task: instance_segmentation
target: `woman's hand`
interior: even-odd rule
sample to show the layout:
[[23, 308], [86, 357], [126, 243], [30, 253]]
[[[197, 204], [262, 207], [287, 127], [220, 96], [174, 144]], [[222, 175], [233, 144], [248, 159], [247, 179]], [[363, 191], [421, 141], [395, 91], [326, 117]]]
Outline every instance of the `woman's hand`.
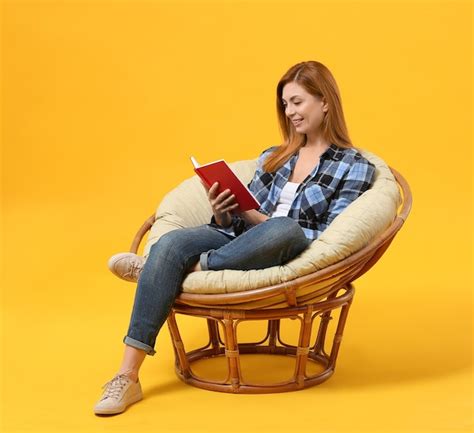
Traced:
[[219, 182], [215, 182], [209, 189], [201, 180], [202, 185], [204, 186], [207, 191], [208, 198], [217, 224], [223, 227], [229, 227], [232, 222], [232, 216], [231, 212], [238, 207], [238, 203], [235, 203], [235, 195], [230, 193], [232, 192], [228, 189], [224, 190], [219, 194], [217, 194]]

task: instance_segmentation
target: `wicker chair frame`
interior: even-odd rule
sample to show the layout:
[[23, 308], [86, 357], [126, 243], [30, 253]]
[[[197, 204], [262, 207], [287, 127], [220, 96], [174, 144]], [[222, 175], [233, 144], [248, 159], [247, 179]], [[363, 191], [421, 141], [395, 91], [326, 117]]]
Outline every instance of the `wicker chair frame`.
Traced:
[[[267, 393], [299, 390], [325, 381], [334, 373], [344, 328], [355, 290], [352, 282], [368, 271], [382, 256], [406, 220], [411, 209], [412, 197], [409, 185], [399, 172], [389, 166], [402, 193], [402, 203], [392, 224], [365, 247], [341, 261], [320, 270], [283, 283], [247, 291], [221, 294], [194, 294], [182, 292], [177, 298], [167, 320], [175, 355], [175, 370], [178, 377], [186, 383], [206, 390], [234, 393]], [[289, 380], [276, 383], [252, 383], [243, 379], [240, 354], [256, 354], [283, 355], [297, 358], [293, 375]], [[176, 313], [204, 318], [207, 322], [209, 341], [205, 346], [186, 352], [176, 321]], [[190, 365], [197, 360], [225, 355], [227, 360], [228, 374], [225, 380], [218, 381], [196, 375]], [[237, 325], [246, 320], [268, 320], [266, 336], [260, 341], [238, 344]], [[300, 319], [298, 345], [292, 345], [284, 342], [280, 334], [280, 322], [282, 318]], [[129, 251], [136, 253], [143, 238], [155, 221], [155, 213], [145, 221], [134, 238]], [[325, 347], [329, 321], [333, 318], [331, 313], [340, 309], [330, 353], [325, 352]], [[323, 371], [312, 375], [307, 372], [307, 360], [317, 364]], [[314, 319], [320, 318], [314, 345], [310, 345]], [[218, 324], [222, 325], [224, 338], [220, 332]]]

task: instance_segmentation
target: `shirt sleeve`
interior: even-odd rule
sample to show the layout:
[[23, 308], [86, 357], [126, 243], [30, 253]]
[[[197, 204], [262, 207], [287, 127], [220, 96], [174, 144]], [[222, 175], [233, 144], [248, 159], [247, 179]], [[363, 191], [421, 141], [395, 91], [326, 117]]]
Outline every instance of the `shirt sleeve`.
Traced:
[[233, 225], [232, 223], [232, 225], [226, 228], [222, 228], [225, 232], [231, 234], [235, 236], [235, 231]]
[[261, 189], [263, 185], [262, 180], [266, 173], [263, 168], [263, 164], [271, 152], [279, 146], [272, 146], [272, 147], [265, 149], [258, 157], [256, 170], [253, 177], [247, 186], [251, 192], [255, 194]]
[[333, 196], [326, 212], [321, 216], [319, 226], [317, 232], [317, 238], [331, 223], [349, 204], [355, 200], [373, 185], [375, 176], [375, 165], [368, 160], [360, 158], [353, 164], [348, 172], [341, 181], [340, 187]]

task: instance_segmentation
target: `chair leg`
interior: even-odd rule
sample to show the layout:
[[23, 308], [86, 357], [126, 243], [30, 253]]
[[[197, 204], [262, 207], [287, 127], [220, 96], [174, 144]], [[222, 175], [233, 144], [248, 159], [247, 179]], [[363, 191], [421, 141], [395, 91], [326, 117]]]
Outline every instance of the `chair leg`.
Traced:
[[273, 353], [277, 350], [275, 350], [277, 342], [280, 326], [280, 319], [275, 319], [277, 320], [268, 320], [268, 325], [269, 341], [268, 346], [271, 348], [270, 353]]
[[210, 319], [208, 317], [207, 322], [209, 334], [209, 343], [212, 347], [213, 350], [215, 354], [218, 354], [220, 345], [218, 323], [216, 320]]
[[[354, 289], [353, 285], [349, 283], [347, 288], [351, 290], [352, 295], [345, 303], [338, 306], [337, 308], [341, 308], [339, 318], [337, 322], [337, 326], [332, 343], [331, 351], [328, 355], [325, 350], [325, 343], [329, 321], [334, 318], [330, 315], [335, 308], [329, 309], [320, 315], [321, 318], [316, 341], [311, 351], [310, 356], [315, 359], [327, 359], [327, 369], [331, 369], [334, 370], [339, 348], [341, 344], [343, 332], [350, 307], [353, 299]], [[328, 300], [336, 298], [338, 292], [334, 292], [327, 298]]]
[[295, 380], [299, 388], [303, 388], [305, 379], [306, 365], [310, 348], [309, 349], [312, 326], [312, 319], [313, 307], [309, 304], [308, 310], [304, 312], [303, 316], [303, 320], [301, 322], [300, 332], [298, 346], [296, 349], [296, 355]]
[[[315, 343], [313, 347], [313, 353], [318, 354], [324, 355], [324, 345], [326, 338], [327, 330], [329, 323], [329, 321], [333, 319], [331, 315], [332, 310], [329, 310], [324, 312], [324, 313], [320, 315], [321, 319], [319, 328]], [[326, 299], [329, 300], [336, 298], [338, 292], [332, 292]]]
[[167, 321], [168, 326], [175, 350], [176, 362], [176, 366], [184, 377], [187, 378], [191, 376], [190, 367], [187, 356], [185, 351], [183, 342], [180, 335], [175, 316], [175, 311], [172, 310], [168, 316]]
[[225, 355], [228, 361], [229, 373], [229, 377], [233, 391], [237, 393], [240, 385], [241, 377], [241, 368], [239, 360], [239, 353], [235, 331], [234, 324], [234, 319], [230, 318], [230, 314], [226, 314], [223, 320], [224, 325], [225, 329]]
[[351, 299], [346, 305], [342, 306], [337, 328], [334, 338], [333, 345], [331, 351], [329, 362], [329, 366], [334, 370], [335, 366], [339, 349], [342, 339], [343, 332], [349, 310], [351, 305], [352, 301]]

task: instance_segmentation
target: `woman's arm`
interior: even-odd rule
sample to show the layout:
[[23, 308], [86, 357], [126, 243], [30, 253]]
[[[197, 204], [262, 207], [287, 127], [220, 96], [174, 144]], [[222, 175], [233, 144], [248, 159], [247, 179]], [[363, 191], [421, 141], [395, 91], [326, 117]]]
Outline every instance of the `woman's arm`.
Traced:
[[351, 167], [348, 173], [343, 178], [338, 186], [336, 191], [329, 204], [327, 211], [319, 217], [318, 225], [319, 227], [318, 233], [324, 231], [339, 214], [361, 195], [366, 191], [372, 187], [375, 180], [376, 168], [374, 164], [364, 158], [356, 161]]
[[240, 213], [240, 215], [247, 223], [256, 225], [269, 219], [270, 218], [266, 215], [257, 211], [257, 210], [254, 209], [252, 210], [245, 211]]

